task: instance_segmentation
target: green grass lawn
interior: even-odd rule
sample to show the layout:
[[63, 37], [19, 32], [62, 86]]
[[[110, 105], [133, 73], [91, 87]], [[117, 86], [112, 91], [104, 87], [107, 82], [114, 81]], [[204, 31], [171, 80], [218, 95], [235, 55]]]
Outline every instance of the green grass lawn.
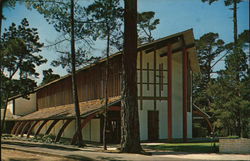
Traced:
[[158, 145], [145, 145], [144, 147], [148, 149], [157, 150], [163, 150], [175, 152], [180, 152], [197, 153], [211, 153], [218, 152], [218, 144], [217, 142], [215, 148], [213, 147], [213, 143], [209, 142], [205, 143], [170, 143]]

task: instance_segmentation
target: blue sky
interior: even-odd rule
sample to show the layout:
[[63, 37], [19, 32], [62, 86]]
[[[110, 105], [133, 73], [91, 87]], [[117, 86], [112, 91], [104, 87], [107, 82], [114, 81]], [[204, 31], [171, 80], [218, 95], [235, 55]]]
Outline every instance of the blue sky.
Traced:
[[[225, 42], [229, 42], [233, 41], [233, 31], [232, 12], [228, 7], [224, 6], [224, 1], [220, 0], [217, 2], [210, 5], [206, 3], [202, 3], [201, 0], [138, 0], [138, 12], [147, 11], [153, 11], [157, 14], [155, 16], [160, 19], [160, 23], [157, 28], [153, 33], [155, 39], [186, 30], [192, 28], [196, 39], [206, 33], [211, 32], [219, 33], [221, 40], [222, 38]], [[12, 22], [19, 24], [23, 18], [27, 18], [31, 26], [37, 28], [40, 36], [41, 41], [47, 45], [49, 40], [49, 42], [53, 42], [60, 34], [55, 31], [52, 25], [49, 25], [43, 17], [35, 10], [28, 10], [24, 4], [18, 4], [14, 9], [4, 8], [3, 13], [7, 19], [3, 23], [3, 28], [8, 27]], [[249, 29], [249, 0], [245, 0], [239, 4], [238, 17], [238, 28], [240, 34], [244, 29]], [[68, 72], [60, 67], [55, 68], [50, 66], [50, 62], [58, 57], [57, 53], [51, 49], [44, 48], [40, 54], [48, 60], [47, 64], [41, 66], [36, 69], [40, 72], [45, 69], [52, 68], [54, 72], [61, 75], [65, 75]], [[102, 42], [98, 41], [95, 46], [95, 53], [101, 53], [105, 46]], [[37, 81], [40, 82], [43, 75], [40, 75], [40, 79]], [[222, 65], [220, 65], [216, 68], [222, 68]], [[91, 2], [91, 0], [86, 1]]]

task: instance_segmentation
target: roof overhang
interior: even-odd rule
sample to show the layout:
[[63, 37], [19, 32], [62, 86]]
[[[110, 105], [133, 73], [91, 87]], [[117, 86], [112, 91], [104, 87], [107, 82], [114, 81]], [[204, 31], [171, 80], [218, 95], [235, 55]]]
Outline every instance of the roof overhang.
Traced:
[[[16, 121], [25, 121], [44, 120], [55, 120], [70, 119], [75, 118], [75, 115], [74, 104], [67, 104], [69, 105], [58, 106], [54, 107], [46, 108], [40, 110], [27, 115], [16, 119]], [[83, 118], [84, 118], [94, 113], [98, 113], [99, 112], [100, 114], [104, 112], [105, 104], [105, 103], [104, 99], [96, 99], [98, 100], [93, 100], [79, 103], [80, 109], [80, 117]], [[109, 98], [108, 108], [109, 107], [116, 106], [120, 106], [120, 102], [121, 98], [120, 96], [116, 97], [113, 97]]]

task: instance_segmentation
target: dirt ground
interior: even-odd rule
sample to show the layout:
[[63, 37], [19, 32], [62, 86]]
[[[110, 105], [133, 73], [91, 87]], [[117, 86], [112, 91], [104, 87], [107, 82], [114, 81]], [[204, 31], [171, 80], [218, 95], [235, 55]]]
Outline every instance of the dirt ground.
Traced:
[[250, 154], [232, 154], [210, 153], [203, 153], [199, 154], [193, 153], [183, 153], [164, 151], [156, 151], [148, 149], [144, 149], [151, 153], [151, 155], [131, 154], [125, 153], [121, 153], [113, 152], [114, 147], [109, 147], [109, 151], [105, 152], [101, 151], [101, 147], [93, 145], [91, 146], [89, 145], [83, 148], [79, 148], [75, 146], [68, 145], [52, 144], [32, 142], [13, 140], [3, 140], [1, 145], [2, 149], [2, 159], [5, 161], [58, 161], [74, 161], [78, 160], [87, 161], [91, 161], [95, 160], [102, 161], [109, 161], [120, 160], [125, 161], [129, 160], [142, 161], [171, 161], [175, 160], [180, 161], [186, 161], [209, 160], [250, 160]]
[[68, 158], [66, 159], [61, 157], [49, 156], [42, 155], [30, 153], [19, 151], [6, 149], [2, 149], [2, 161], [45, 161], [43, 160], [50, 161], [75, 161], [77, 160], [69, 159]]

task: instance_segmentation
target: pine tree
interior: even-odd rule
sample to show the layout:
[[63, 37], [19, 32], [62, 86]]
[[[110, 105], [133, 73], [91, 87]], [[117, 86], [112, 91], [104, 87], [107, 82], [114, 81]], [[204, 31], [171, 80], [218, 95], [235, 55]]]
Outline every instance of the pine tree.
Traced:
[[156, 26], [160, 23], [160, 19], [154, 19], [155, 14], [156, 13], [152, 11], [148, 11], [146, 12], [138, 13], [137, 22], [138, 29], [139, 43], [140, 44], [148, 42], [152, 42], [154, 39], [152, 35], [152, 31], [156, 29]]
[[[224, 135], [238, 135], [239, 137], [246, 136], [249, 131], [249, 121], [250, 105], [249, 96], [250, 92], [249, 79], [249, 72], [247, 64], [247, 55], [245, 50], [238, 44], [235, 49], [234, 43], [230, 43], [226, 45], [226, 47], [230, 54], [226, 56], [225, 63], [225, 70], [219, 71], [217, 79], [213, 82], [211, 84], [208, 91], [210, 96], [213, 97], [213, 101], [212, 106], [217, 119], [216, 124], [221, 131], [223, 127], [227, 129], [227, 131], [224, 131]], [[238, 42], [242, 41], [240, 38]]]
[[106, 137], [107, 116], [108, 102], [108, 92], [109, 72], [110, 68], [109, 64], [110, 48], [112, 42], [110, 41], [115, 41], [116, 37], [119, 36], [120, 30], [122, 24], [121, 22], [123, 11], [122, 7], [120, 5], [119, 0], [95, 0], [93, 4], [89, 5], [86, 9], [87, 13], [89, 16], [91, 21], [92, 21], [96, 36], [106, 40], [106, 66], [105, 81], [105, 85], [104, 89], [105, 93], [105, 107], [103, 117], [104, 115], [103, 136], [103, 144], [104, 150], [107, 150]]
[[124, 43], [123, 64], [122, 62], [123, 68], [122, 90], [121, 113], [121, 152], [138, 153], [142, 152], [142, 148], [140, 144], [139, 119], [138, 113], [137, 84], [136, 71], [137, 49], [137, 1], [135, 0], [134, 1], [128, 0], [124, 0], [125, 4], [125, 9], [124, 18], [125, 22], [124, 25]]
[[4, 123], [5, 118], [8, 99], [12, 96], [19, 94], [26, 98], [29, 92], [33, 90], [36, 85], [34, 78], [37, 78], [39, 74], [36, 72], [35, 67], [40, 65], [48, 61], [41, 56], [36, 53], [40, 52], [43, 45], [39, 40], [38, 32], [36, 28], [30, 28], [27, 19], [23, 19], [20, 25], [16, 26], [13, 22], [10, 27], [6, 29], [1, 38], [0, 51], [0, 65], [1, 86], [0, 90], [1, 94], [1, 107], [5, 110], [2, 122], [2, 128]]
[[[233, 9], [233, 25], [234, 41], [234, 46], [236, 46], [238, 38], [238, 29], [237, 24], [238, 20], [237, 19], [237, 15], [238, 3], [242, 2], [242, 0], [224, 0], [225, 6], [233, 6], [232, 11]], [[214, 2], [219, 1], [217, 0], [202, 0], [202, 2], [209, 2], [207, 3], [212, 4]]]
[[210, 107], [211, 98], [208, 96], [206, 91], [211, 80], [212, 76], [215, 72], [213, 69], [218, 62], [220, 62], [216, 60], [219, 60], [221, 56], [225, 49], [224, 42], [222, 39], [219, 39], [219, 34], [217, 33], [207, 33], [200, 37], [200, 39], [196, 41], [197, 50], [201, 72], [200, 74], [196, 74], [194, 77], [193, 91], [194, 95], [194, 103], [199, 107], [206, 110], [207, 111], [209, 111]]
[[[76, 122], [78, 138], [78, 146], [83, 146], [82, 136], [81, 123], [80, 115], [79, 102], [77, 93], [76, 74], [76, 43], [77, 39], [80, 47], [91, 48], [91, 38], [96, 39], [92, 37], [92, 31], [89, 25], [86, 14], [84, 11], [84, 7], [78, 3], [73, 0], [67, 1], [62, 0], [54, 1], [38, 1], [26, 0], [27, 5], [36, 9], [39, 13], [43, 14], [47, 21], [54, 26], [54, 27], [58, 32], [62, 33], [64, 39], [58, 41], [53, 44], [60, 44], [64, 42], [70, 42], [71, 49], [69, 52], [66, 47], [66, 51], [59, 51], [57, 52], [69, 54], [70, 52], [70, 55], [66, 61], [70, 62], [71, 73], [72, 77], [72, 92], [73, 100], [75, 108]], [[58, 62], [62, 61], [60, 58]], [[88, 51], [84, 52], [85, 53]]]
[[41, 85], [44, 85], [52, 81], [60, 78], [60, 75], [56, 74], [53, 74], [53, 70], [50, 68], [47, 70], [43, 70], [43, 79], [41, 83]]

